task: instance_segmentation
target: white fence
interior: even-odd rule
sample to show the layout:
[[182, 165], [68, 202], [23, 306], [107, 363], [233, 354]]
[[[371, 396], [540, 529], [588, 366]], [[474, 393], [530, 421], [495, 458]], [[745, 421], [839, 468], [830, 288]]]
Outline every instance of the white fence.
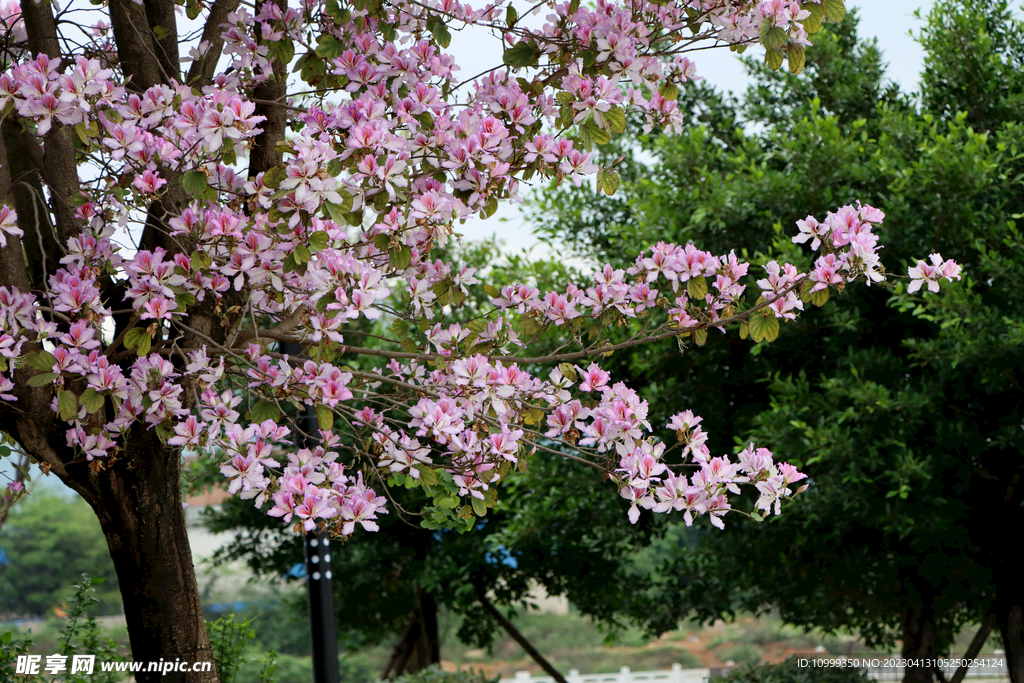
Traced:
[[[627, 667], [622, 667], [618, 673], [590, 674], [580, 674], [578, 670], [573, 669], [565, 676], [567, 683], [707, 683], [710, 677], [710, 669], [683, 669], [681, 665], [675, 663], [670, 670], [633, 672]], [[541, 676], [531, 676], [530, 672], [518, 671], [513, 679], [502, 679], [501, 683], [555, 683], [551, 677]]]
[[[632, 672], [628, 667], [622, 667], [618, 673], [590, 674], [580, 674], [578, 670], [572, 669], [566, 676], [567, 683], [708, 683], [712, 675], [711, 669], [683, 669], [680, 664], [674, 664], [670, 670]], [[978, 664], [969, 668], [965, 676], [970, 679], [981, 679], [991, 681], [1009, 681], [1008, 672], [1005, 666], [1005, 658], [1000, 651], [991, 655], [980, 655]], [[879, 662], [879, 656], [873, 655], [871, 660], [864, 660], [864, 666], [859, 667], [866, 671], [869, 677], [880, 683], [898, 683], [903, 678], [903, 666], [887, 666], [887, 661], [883, 659]], [[518, 671], [513, 678], [502, 679], [499, 683], [555, 683], [551, 677], [543, 676], [532, 676], [528, 671]], [[955, 671], [955, 667], [945, 667], [944, 674], [948, 680]], [[715, 669], [715, 675], [722, 673], [726, 669]], [[835, 660], [847, 660], [845, 656], [837, 656]]]

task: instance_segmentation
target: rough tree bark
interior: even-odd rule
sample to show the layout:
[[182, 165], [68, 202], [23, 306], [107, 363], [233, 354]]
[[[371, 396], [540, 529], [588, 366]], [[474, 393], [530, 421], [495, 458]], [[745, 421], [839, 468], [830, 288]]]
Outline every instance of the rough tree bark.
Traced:
[[[27, 386], [31, 370], [24, 367], [15, 372], [17, 403], [5, 403], [0, 411], [0, 430], [12, 436], [45, 473], [55, 475], [85, 498], [99, 518], [120, 582], [133, 658], [136, 662], [173, 661], [213, 664], [212, 651], [203, 615], [186, 529], [180, 490], [180, 453], [162, 444], [153, 432], [137, 426], [127, 437], [123, 448], [111, 458], [89, 462], [79, 458], [66, 446], [66, 424], [59, 423], [50, 407], [52, 388]], [[45, 287], [46, 262], [80, 227], [67, 200], [79, 190], [72, 130], [55, 123], [42, 144], [5, 122], [0, 142], [0, 202], [16, 206], [26, 241], [10, 235], [0, 254], [0, 286], [28, 291]], [[174, 1], [148, 0], [144, 7], [127, 0], [110, 0], [113, 33], [129, 88], [136, 91], [180, 77]], [[31, 52], [62, 59], [52, 4], [25, 0], [22, 5]], [[163, 223], [186, 203], [179, 187], [151, 209], [146, 231], [172, 253], [189, 245], [175, 245], [161, 239]], [[193, 328], [222, 344], [234, 322], [199, 306], [190, 319]], [[135, 676], [140, 683], [215, 683], [219, 677], [211, 671], [141, 672]], [[276, 116], [256, 141], [260, 150], [273, 150], [284, 135], [284, 116]], [[217, 33], [224, 16], [238, 1], [217, 2], [204, 33]], [[124, 289], [106, 281], [101, 297], [109, 304], [121, 305]], [[250, 172], [263, 172], [281, 159], [271, 153], [254, 160]], [[215, 64], [223, 43], [217, 39], [208, 58]], [[114, 417], [101, 412], [88, 418], [100, 424]], [[43, 184], [49, 191], [49, 206], [39, 201]], [[209, 78], [204, 67], [196, 79]], [[186, 391], [186, 406], [195, 393]]]
[[439, 638], [436, 603], [429, 593], [422, 591], [418, 595], [418, 605], [409, 623], [395, 647], [381, 676], [384, 681], [406, 673], [413, 673], [440, 662]]
[[910, 666], [910, 662], [934, 659], [937, 655], [935, 626], [931, 596], [925, 593], [919, 603], [906, 608], [904, 612], [902, 628], [903, 640], [901, 655], [908, 663], [904, 670], [903, 683], [933, 683], [934, 672], [931, 666]]

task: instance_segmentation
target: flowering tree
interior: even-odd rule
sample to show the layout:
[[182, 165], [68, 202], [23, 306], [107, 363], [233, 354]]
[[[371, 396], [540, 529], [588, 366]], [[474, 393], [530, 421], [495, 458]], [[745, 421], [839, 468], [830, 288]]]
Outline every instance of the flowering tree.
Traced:
[[[284, 0], [187, 2], [111, 0], [103, 11], [28, 1], [5, 7], [0, 164], [0, 428], [11, 442], [84, 496], [101, 521], [119, 575], [135, 660], [210, 660], [181, 509], [180, 460], [183, 449], [219, 458], [231, 491], [299, 530], [322, 529], [339, 536], [377, 529], [375, 518], [388, 512], [386, 483], [421, 486], [432, 501], [420, 522], [429, 528], [468, 528], [497, 501], [501, 481], [526, 466], [530, 455], [559, 441], [615, 482], [634, 522], [644, 509], [707, 516], [719, 528], [741, 486], [757, 488], [757, 517], [776, 512], [802, 474], [753, 445], [737, 457], [711, 457], [698, 417], [684, 409], [670, 420], [680, 439], [671, 449], [649, 437], [646, 402], [595, 362], [603, 354], [672, 336], [702, 344], [712, 328], [768, 341], [809, 302], [864, 275], [868, 283], [883, 281], [875, 229], [883, 212], [860, 204], [800, 222], [797, 238], [823, 253], [809, 273], [772, 261], [746, 298], [748, 262], [662, 242], [639, 255], [627, 271], [604, 267], [589, 287], [543, 292], [527, 284], [496, 289], [480, 282], [475, 270], [431, 257], [451, 239], [456, 223], [478, 213], [489, 216], [533, 177], [580, 184], [594, 174], [600, 188], [613, 193], [618, 177], [593, 163], [592, 149], [625, 130], [627, 112], [636, 111], [650, 126], [678, 129], [677, 90], [695, 75], [683, 52], [720, 41], [741, 50], [760, 41], [770, 66], [800, 70], [809, 33], [844, 14], [842, 1], [653, 2], [539, 3], [521, 18], [514, 7], [411, 0], [310, 1], [290, 8]], [[505, 42], [504, 64], [461, 82], [448, 49], [452, 29], [488, 32]], [[936, 255], [911, 271], [915, 284], [959, 277], [959, 266]], [[490, 298], [465, 326], [445, 319], [480, 285]], [[558, 337], [558, 351], [531, 357], [531, 341]], [[628, 326], [629, 340], [610, 345], [602, 332], [609, 325]], [[290, 418], [308, 408], [320, 421], [315, 435]], [[364, 355], [381, 359], [378, 366], [359, 371], [344, 364]], [[304, 359], [281, 352], [283, 343], [302, 344]], [[212, 674], [180, 673], [178, 681], [213, 680]]]

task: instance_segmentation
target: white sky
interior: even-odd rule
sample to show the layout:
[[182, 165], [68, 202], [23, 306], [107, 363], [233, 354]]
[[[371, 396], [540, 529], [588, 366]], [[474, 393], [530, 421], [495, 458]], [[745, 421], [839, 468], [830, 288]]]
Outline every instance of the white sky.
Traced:
[[[916, 90], [923, 63], [923, 51], [910, 34], [918, 32], [925, 22], [914, 17], [914, 10], [919, 9], [925, 18], [934, 0], [847, 0], [847, 7], [858, 7], [859, 33], [862, 37], [876, 37], [886, 63], [888, 77], [899, 84], [904, 91]], [[496, 235], [505, 245], [505, 252], [517, 253], [525, 249], [537, 256], [553, 255], [546, 246], [538, 242], [517, 207], [506, 202], [500, 205], [497, 213], [488, 220], [472, 219], [457, 229], [468, 240], [481, 240]], [[719, 89], [742, 93], [750, 83], [736, 54], [727, 49], [699, 51], [691, 56], [699, 75]], [[462, 78], [476, 74], [470, 66], [498, 64], [501, 59], [500, 48], [491, 37], [453, 33], [452, 49], [456, 56], [456, 63], [463, 67]], [[747, 55], [754, 54], [758, 47], [747, 50]]]

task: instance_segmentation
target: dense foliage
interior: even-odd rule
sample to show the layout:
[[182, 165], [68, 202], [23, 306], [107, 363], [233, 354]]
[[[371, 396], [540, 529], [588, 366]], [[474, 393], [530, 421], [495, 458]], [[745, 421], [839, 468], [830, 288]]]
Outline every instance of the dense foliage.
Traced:
[[681, 137], [651, 136], [638, 140], [657, 159], [651, 168], [627, 160], [621, 197], [548, 191], [539, 206], [544, 232], [598, 259], [609, 259], [656, 240], [689, 239], [706, 249], [741, 241], [768, 258], [797, 258], [782, 227], [802, 218], [797, 208], [860, 199], [887, 207], [886, 257], [906, 263], [923, 245], [964, 262], [969, 278], [929, 303], [906, 287], [845, 289], [824, 308], [809, 310], [771, 346], [748, 347], [714, 334], [700, 354], [650, 346], [617, 361], [651, 392], [651, 415], [665, 415], [676, 404], [700, 406], [712, 434], [739, 433], [778, 445], [811, 476], [812, 487], [794, 506], [799, 514], [705, 538], [699, 552], [679, 552], [662, 571], [664, 592], [651, 593], [652, 610], [639, 614], [661, 630], [692, 609], [707, 620], [733, 609], [778, 605], [785, 620], [808, 627], [857, 628], [870, 643], [890, 644], [899, 636], [906, 652], [945, 652], [962, 625], [997, 612], [1014, 681], [1021, 675], [1021, 595], [1004, 529], [1022, 524], [1022, 470], [1020, 273], [1024, 127], [1010, 112], [1021, 96], [1018, 35], [1023, 28], [1002, 2], [937, 3], [920, 38], [927, 51], [920, 106], [885, 80], [877, 45], [856, 39], [855, 23], [847, 21], [815, 42], [801, 77], [771, 72], [749, 61], [756, 83], [739, 102], [700, 96], [688, 109], [697, 125]]
[[91, 612], [111, 614], [120, 612], [120, 597], [115, 573], [101, 529], [91, 510], [81, 499], [42, 494], [36, 494], [15, 506], [0, 538], [0, 612], [5, 618], [39, 616], [52, 616], [57, 609], [61, 609], [69, 587], [85, 572], [103, 581], [94, 591], [99, 602], [97, 606], [90, 605]]

